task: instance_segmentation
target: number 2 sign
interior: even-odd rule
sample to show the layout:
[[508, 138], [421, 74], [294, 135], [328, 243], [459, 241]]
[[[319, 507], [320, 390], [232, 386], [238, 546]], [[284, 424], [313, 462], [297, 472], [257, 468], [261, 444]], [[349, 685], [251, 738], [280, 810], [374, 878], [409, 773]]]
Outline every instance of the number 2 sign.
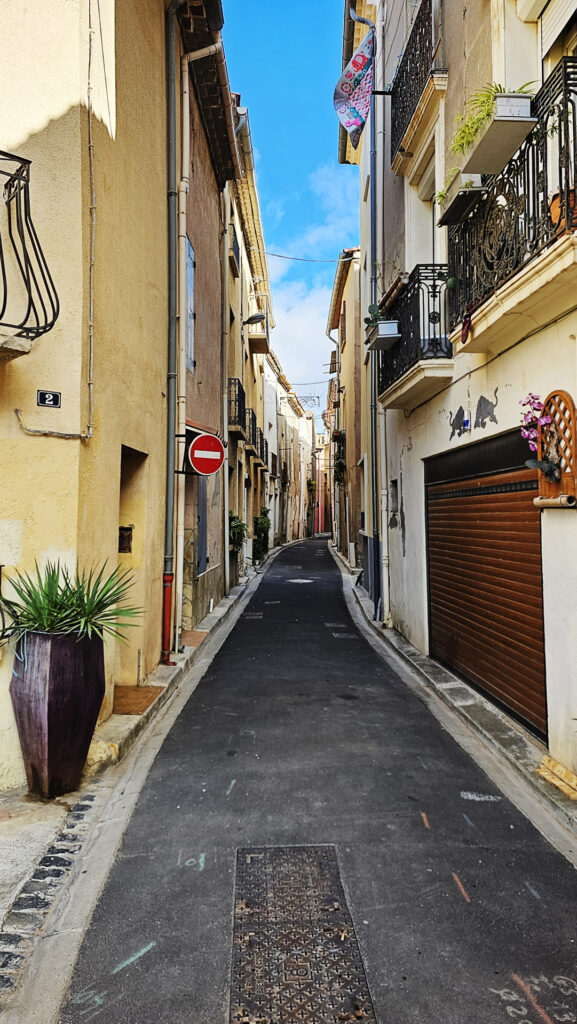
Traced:
[[37, 405], [52, 408], [61, 408], [61, 393], [59, 392], [39, 390], [37, 392]]

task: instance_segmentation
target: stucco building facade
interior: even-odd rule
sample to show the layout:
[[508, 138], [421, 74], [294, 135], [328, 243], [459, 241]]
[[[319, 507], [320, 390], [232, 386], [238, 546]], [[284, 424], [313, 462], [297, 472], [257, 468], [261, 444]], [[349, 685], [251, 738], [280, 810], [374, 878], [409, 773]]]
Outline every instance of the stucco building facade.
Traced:
[[[573, 402], [576, 391], [575, 236], [574, 232], [575, 140], [571, 114], [575, 101], [576, 10], [572, 3], [541, 4], [498, 0], [488, 4], [444, 4], [423, 0], [417, 5], [358, 3], [356, 12], [376, 25], [375, 125], [378, 157], [372, 165], [368, 123], [356, 153], [341, 129], [339, 159], [359, 163], [361, 188], [362, 316], [371, 299], [371, 266], [375, 268], [380, 313], [397, 324], [399, 341], [377, 355], [377, 495], [380, 512], [378, 587], [369, 577], [381, 620], [399, 630], [417, 647], [455, 670], [511, 716], [543, 739], [553, 756], [574, 771], [577, 765], [574, 688], [570, 680], [577, 632], [572, 598], [577, 570], [577, 518], [572, 508], [575, 483]], [[525, 465], [534, 456], [520, 430], [529, 394], [538, 395], [554, 423], [549, 441], [541, 430], [540, 467]], [[351, 20], [347, 4], [344, 23], [344, 64], [368, 28]], [[481, 124], [467, 121], [481, 92], [488, 112]], [[374, 400], [369, 387], [362, 402], [366, 411]]]

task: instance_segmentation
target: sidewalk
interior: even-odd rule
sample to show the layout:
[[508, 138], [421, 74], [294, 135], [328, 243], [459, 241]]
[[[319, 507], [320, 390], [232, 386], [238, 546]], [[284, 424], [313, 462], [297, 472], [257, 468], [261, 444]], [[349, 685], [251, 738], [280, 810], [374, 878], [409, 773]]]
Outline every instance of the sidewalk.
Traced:
[[425, 687], [454, 712], [523, 779], [529, 784], [542, 805], [565, 827], [573, 831], [577, 842], [577, 800], [569, 797], [537, 773], [548, 750], [546, 745], [492, 704], [459, 677], [440, 664], [419, 651], [395, 629], [389, 629], [374, 621], [374, 604], [365, 589], [357, 583], [361, 571], [352, 568], [330, 541], [329, 548], [343, 575], [358, 608], [376, 636], [416, 671]]
[[[124, 758], [142, 732], [174, 693], [197, 658], [204, 638], [224, 624], [244, 595], [251, 580], [260, 573], [282, 548], [278, 547], [271, 550], [262, 565], [255, 569], [251, 567], [239, 583], [184, 639], [195, 644], [186, 647], [182, 654], [174, 655], [175, 666], [158, 665], [147, 678], [144, 686], [131, 688], [137, 695], [150, 686], [159, 691], [156, 697], [140, 714], [113, 714], [97, 728], [89, 752], [80, 790], [48, 802], [35, 801], [27, 795], [26, 787], [0, 794], [0, 925], [8, 919], [14, 906], [22, 908], [31, 901], [26, 891], [30, 886], [29, 879], [39, 864], [43, 867], [54, 867], [59, 865], [43, 864], [44, 860], [61, 856], [63, 851], [54, 845], [79, 816], [86, 796], [100, 772]], [[0, 929], [0, 989], [11, 986], [4, 982], [2, 973], [9, 964], [15, 964], [14, 954], [7, 960], [5, 930]]]

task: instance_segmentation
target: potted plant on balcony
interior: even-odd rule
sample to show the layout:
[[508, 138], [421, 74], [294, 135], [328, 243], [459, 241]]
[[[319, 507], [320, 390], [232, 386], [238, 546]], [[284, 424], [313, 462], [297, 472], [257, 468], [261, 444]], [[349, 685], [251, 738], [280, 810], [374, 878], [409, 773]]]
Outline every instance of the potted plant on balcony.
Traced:
[[43, 571], [37, 566], [34, 574], [18, 574], [10, 580], [13, 596], [0, 598], [3, 609], [11, 621], [0, 642], [15, 644], [13, 673], [10, 690], [30, 792], [48, 799], [78, 788], [105, 690], [103, 639], [107, 635], [123, 640], [122, 630], [141, 610], [121, 604], [132, 585], [131, 573], [117, 568], [105, 576], [105, 568], [72, 574], [58, 562], [49, 562]]
[[490, 83], [472, 95], [466, 105], [465, 112], [457, 117], [458, 126], [450, 146], [452, 152], [466, 156], [466, 160], [462, 170], [467, 173], [478, 174], [494, 174], [499, 172], [514, 154], [537, 122], [531, 115], [531, 81], [511, 92], [498, 83]]
[[437, 225], [442, 226], [460, 223], [476, 205], [485, 192], [480, 174], [463, 174], [459, 168], [451, 168], [443, 187], [434, 194], [433, 198], [438, 204], [442, 214]]
[[368, 350], [385, 351], [390, 350], [400, 338], [398, 321], [391, 319], [380, 309], [378, 305], [373, 303], [369, 305], [368, 310], [369, 315], [364, 320], [366, 327], [366, 342]]

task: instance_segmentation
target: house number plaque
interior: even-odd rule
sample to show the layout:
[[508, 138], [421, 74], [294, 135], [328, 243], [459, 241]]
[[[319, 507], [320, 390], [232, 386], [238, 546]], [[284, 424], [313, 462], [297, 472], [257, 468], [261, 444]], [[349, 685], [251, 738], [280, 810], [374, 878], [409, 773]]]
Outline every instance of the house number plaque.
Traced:
[[59, 392], [39, 390], [37, 392], [37, 405], [52, 408], [61, 408], [61, 393]]

